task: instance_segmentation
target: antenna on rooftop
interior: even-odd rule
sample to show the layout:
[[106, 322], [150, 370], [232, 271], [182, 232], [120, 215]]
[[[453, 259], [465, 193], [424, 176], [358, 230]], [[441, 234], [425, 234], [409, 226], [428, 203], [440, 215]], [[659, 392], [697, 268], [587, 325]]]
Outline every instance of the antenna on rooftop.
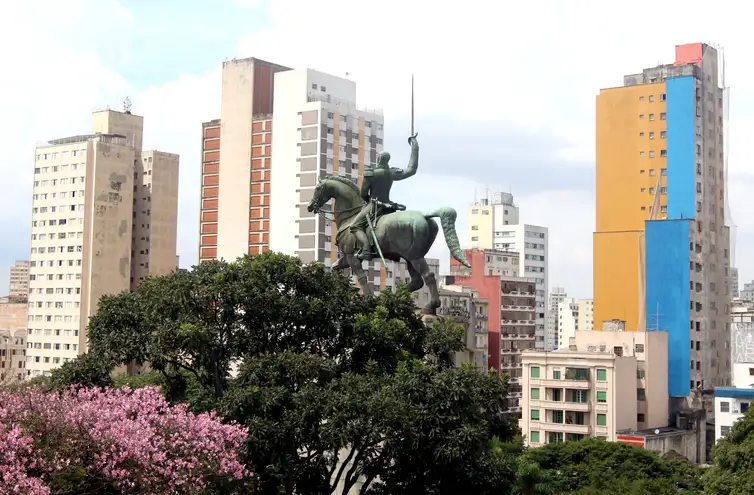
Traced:
[[128, 114], [130, 114], [131, 113], [132, 105], [130, 97], [127, 96], [124, 100], [123, 103], [123, 111]]
[[345, 72], [345, 78], [348, 79], [351, 74], [349, 73], [351, 72]]

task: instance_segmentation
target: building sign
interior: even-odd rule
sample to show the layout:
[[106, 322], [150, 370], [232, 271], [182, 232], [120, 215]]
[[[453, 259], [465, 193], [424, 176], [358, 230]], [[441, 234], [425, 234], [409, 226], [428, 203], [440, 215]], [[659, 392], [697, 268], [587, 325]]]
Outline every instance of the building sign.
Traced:
[[617, 441], [619, 442], [644, 448], [645, 446], [645, 437], [634, 436], [622, 435], [617, 435]]
[[754, 363], [754, 322], [733, 322], [731, 325], [731, 355], [733, 363]]

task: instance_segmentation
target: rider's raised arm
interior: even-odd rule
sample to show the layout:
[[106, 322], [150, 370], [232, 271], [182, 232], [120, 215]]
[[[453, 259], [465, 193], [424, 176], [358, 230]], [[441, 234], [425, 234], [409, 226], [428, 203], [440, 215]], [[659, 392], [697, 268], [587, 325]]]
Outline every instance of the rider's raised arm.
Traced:
[[374, 176], [374, 170], [371, 168], [367, 168], [365, 167], [363, 175], [362, 187], [360, 193], [363, 200], [368, 203], [370, 200], [370, 189], [372, 180]]
[[418, 168], [419, 150], [418, 142], [415, 137], [411, 137], [411, 152], [408, 166], [404, 169], [395, 168], [391, 168], [391, 174], [393, 179], [397, 181], [411, 177], [416, 174]]

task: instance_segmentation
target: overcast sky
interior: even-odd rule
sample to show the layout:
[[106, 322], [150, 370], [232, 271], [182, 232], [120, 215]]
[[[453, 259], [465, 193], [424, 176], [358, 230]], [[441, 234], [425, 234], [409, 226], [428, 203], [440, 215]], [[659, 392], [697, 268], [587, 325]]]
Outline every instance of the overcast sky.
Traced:
[[[29, 0], [4, 4], [0, 16], [0, 103], [3, 180], [7, 187], [0, 199], [0, 294], [7, 288], [7, 268], [16, 259], [28, 259], [34, 142], [88, 131], [91, 110], [108, 106], [119, 109], [125, 96], [131, 97], [134, 112], [145, 117], [144, 147], [181, 154], [178, 251], [184, 268], [196, 263], [201, 122], [219, 117], [220, 69], [224, 59], [253, 56], [292, 67], [307, 67], [355, 79], [360, 103], [384, 109], [386, 122], [385, 148], [391, 152], [395, 165], [402, 165], [408, 155], [410, 73], [416, 76], [416, 125], [422, 150], [418, 176], [396, 187], [395, 199], [426, 211], [445, 204], [459, 210], [458, 228], [462, 243], [467, 242], [466, 206], [487, 189], [511, 191], [521, 208], [521, 221], [550, 227], [549, 284], [564, 286], [572, 297], [592, 297], [592, 233], [594, 229], [594, 102], [600, 88], [622, 85], [622, 76], [661, 63], [673, 62], [675, 44], [703, 41], [725, 46], [727, 78], [731, 91], [729, 190], [732, 216], [737, 225], [737, 261], [742, 282], [754, 277], [754, 258], [746, 256], [754, 244], [754, 203], [749, 198], [754, 176], [746, 146], [754, 129], [754, 64], [751, 19], [746, 2], [722, 1], [713, 4], [691, 0], [641, 1], [625, 4], [589, 0], [509, 2], [474, 0], [458, 3], [427, 0], [362, 2], [351, 0]], [[448, 252], [440, 238], [431, 254], [446, 260]]]

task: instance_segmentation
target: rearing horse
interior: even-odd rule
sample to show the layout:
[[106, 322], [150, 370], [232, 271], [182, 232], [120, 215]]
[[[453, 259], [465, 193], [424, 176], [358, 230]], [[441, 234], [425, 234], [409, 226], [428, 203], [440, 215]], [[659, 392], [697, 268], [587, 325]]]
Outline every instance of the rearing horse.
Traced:
[[[405, 259], [411, 279], [407, 286], [408, 290], [414, 293], [426, 284], [430, 291], [430, 301], [423, 309], [425, 314], [435, 314], [441, 302], [434, 273], [429, 268], [424, 257], [434, 242], [439, 230], [437, 224], [432, 218], [439, 217], [448, 247], [453, 258], [467, 267], [471, 266], [460, 248], [455, 225], [457, 214], [453, 208], [443, 207], [427, 214], [417, 211], [399, 211], [381, 216], [375, 227], [374, 232], [385, 259], [389, 259], [396, 262]], [[357, 249], [355, 237], [348, 228], [354, 218], [366, 204], [357, 187], [351, 180], [337, 176], [330, 176], [318, 182], [308, 208], [309, 212], [317, 212], [332, 198], [335, 203], [335, 222], [338, 228], [336, 243], [343, 253], [364, 294], [371, 296], [372, 292], [361, 262], [355, 255]], [[367, 233], [371, 238], [372, 233], [370, 228]]]

